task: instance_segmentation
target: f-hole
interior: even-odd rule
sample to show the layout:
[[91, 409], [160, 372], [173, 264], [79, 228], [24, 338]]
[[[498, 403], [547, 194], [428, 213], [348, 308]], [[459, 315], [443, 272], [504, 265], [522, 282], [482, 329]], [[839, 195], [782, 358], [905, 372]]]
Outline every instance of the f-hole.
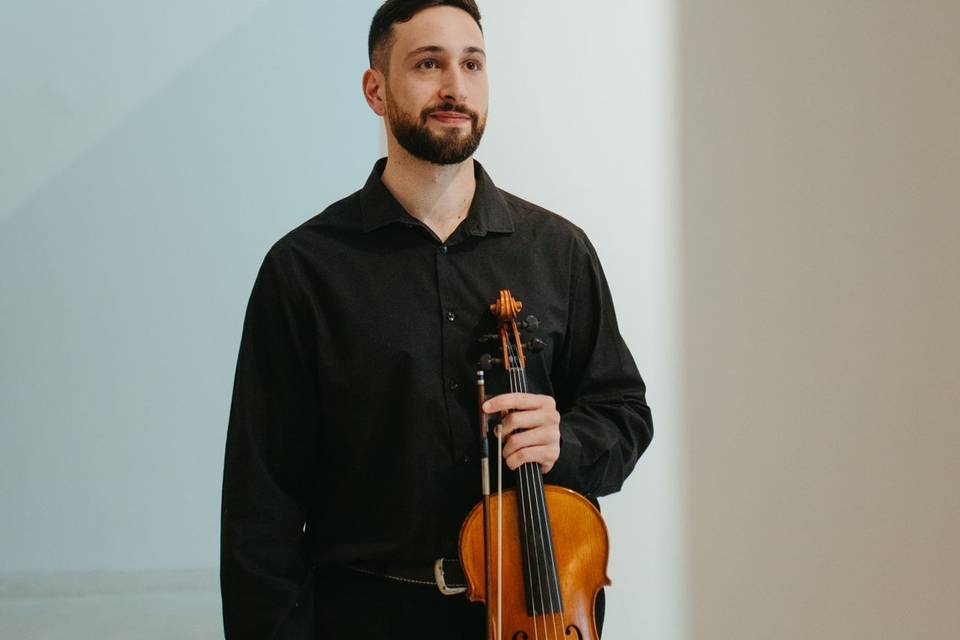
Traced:
[[583, 636], [579, 628], [574, 625], [569, 625], [565, 631], [565, 635], [569, 636], [573, 633], [575, 633], [578, 640], [583, 640]]

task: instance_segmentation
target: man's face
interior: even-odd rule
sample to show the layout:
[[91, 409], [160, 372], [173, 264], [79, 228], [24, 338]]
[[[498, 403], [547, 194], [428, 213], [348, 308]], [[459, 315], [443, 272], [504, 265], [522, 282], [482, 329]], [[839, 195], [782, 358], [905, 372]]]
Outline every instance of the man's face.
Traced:
[[480, 141], [486, 124], [488, 91], [482, 33], [470, 14], [457, 8], [440, 6], [421, 11], [408, 22], [393, 25], [395, 39], [389, 58], [389, 68], [386, 81], [386, 119], [391, 132], [401, 146], [414, 156], [434, 164], [444, 165], [460, 163], [472, 156]]

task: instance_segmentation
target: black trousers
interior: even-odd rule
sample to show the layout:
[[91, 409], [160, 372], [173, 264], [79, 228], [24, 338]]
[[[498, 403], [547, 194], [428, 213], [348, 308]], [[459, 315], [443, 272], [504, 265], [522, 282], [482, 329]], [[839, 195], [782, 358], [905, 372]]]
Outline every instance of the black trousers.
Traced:
[[[469, 602], [465, 596], [443, 596], [436, 587], [406, 583], [345, 569], [325, 568], [319, 572], [315, 586], [316, 640], [388, 640], [415, 637], [421, 640], [485, 640], [485, 609], [484, 605]], [[601, 631], [605, 607], [604, 593], [601, 589], [597, 599], [596, 614], [598, 627]]]

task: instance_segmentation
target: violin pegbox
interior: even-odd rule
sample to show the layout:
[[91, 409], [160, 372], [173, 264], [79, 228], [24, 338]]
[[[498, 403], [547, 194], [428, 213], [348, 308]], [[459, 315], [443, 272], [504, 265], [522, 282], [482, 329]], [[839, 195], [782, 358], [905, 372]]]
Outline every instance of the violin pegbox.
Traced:
[[536, 338], [525, 342], [521, 339], [520, 330], [532, 332], [539, 328], [539, 321], [534, 315], [529, 315], [522, 321], [517, 319], [523, 308], [523, 303], [513, 297], [509, 290], [501, 289], [497, 299], [490, 306], [490, 310], [497, 322], [498, 334], [486, 334], [480, 338], [480, 342], [498, 342], [500, 349], [499, 358], [487, 353], [481, 356], [478, 363], [481, 369], [488, 370], [501, 365], [506, 369], [515, 368], [523, 369], [526, 363], [525, 359], [526, 351], [535, 352], [542, 350], [546, 344], [541, 340]]

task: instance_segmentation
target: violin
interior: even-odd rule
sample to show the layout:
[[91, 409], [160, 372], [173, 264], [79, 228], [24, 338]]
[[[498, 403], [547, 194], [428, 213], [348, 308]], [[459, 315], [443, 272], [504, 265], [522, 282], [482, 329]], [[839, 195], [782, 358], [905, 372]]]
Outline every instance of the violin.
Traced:
[[539, 463], [526, 463], [517, 468], [515, 488], [503, 490], [502, 436], [495, 430], [497, 449], [497, 483], [495, 495], [490, 495], [489, 451], [490, 447], [489, 419], [481, 408], [486, 399], [484, 372], [502, 364], [507, 376], [511, 392], [526, 392], [526, 348], [535, 347], [538, 341], [522, 342], [519, 327], [534, 329], [538, 323], [533, 316], [518, 324], [522, 303], [514, 299], [509, 290], [501, 290], [498, 299], [489, 306], [497, 321], [500, 357], [483, 356], [476, 376], [480, 409], [482, 499], [465, 518], [459, 536], [460, 561], [467, 581], [467, 596], [471, 601], [486, 603], [487, 640], [599, 639], [595, 617], [595, 600], [601, 588], [611, 583], [606, 574], [608, 543], [606, 526], [598, 510], [585, 497], [569, 489], [544, 484]]

